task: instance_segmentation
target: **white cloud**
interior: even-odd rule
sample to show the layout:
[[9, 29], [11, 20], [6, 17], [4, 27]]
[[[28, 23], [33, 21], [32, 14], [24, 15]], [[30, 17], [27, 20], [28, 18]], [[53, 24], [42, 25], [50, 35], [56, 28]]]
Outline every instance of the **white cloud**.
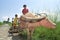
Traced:
[[6, 16], [3, 16], [2, 19], [4, 21], [8, 21], [6, 20], [10, 17]]

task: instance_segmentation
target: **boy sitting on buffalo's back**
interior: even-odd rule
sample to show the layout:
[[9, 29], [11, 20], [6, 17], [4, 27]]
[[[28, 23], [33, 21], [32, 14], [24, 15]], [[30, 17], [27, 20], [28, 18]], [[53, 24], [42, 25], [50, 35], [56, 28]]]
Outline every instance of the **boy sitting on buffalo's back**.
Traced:
[[27, 5], [23, 5], [23, 10], [22, 11], [23, 15], [24, 15], [30, 11], [27, 9]]

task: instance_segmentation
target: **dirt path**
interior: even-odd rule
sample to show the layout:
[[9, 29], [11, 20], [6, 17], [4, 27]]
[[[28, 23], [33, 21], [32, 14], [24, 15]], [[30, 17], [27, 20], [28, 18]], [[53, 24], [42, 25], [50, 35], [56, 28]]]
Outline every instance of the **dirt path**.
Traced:
[[8, 37], [8, 35], [9, 25], [7, 24], [5, 24], [1, 26], [0, 29], [0, 40], [12, 40], [12, 37]]
[[[9, 31], [9, 25], [7, 24], [5, 24], [1, 26], [0, 29], [0, 40], [23, 40], [23, 38], [19, 35], [13, 36], [9, 36], [8, 29]], [[25, 40], [25, 39], [24, 38], [24, 40]]]

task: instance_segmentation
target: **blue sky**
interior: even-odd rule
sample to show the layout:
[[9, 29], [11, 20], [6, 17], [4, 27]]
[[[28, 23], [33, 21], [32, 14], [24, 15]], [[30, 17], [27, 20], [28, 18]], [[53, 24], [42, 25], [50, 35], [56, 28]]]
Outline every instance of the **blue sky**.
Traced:
[[19, 15], [23, 13], [21, 11], [23, 7], [21, 7], [25, 4], [28, 6], [29, 10], [34, 12], [38, 12], [46, 10], [50, 10], [55, 11], [57, 8], [58, 6], [60, 9], [60, 5], [58, 4], [60, 4], [60, 0], [0, 0], [0, 21], [3, 20], [4, 17], [6, 19], [8, 17], [13, 18], [15, 14], [19, 14]]

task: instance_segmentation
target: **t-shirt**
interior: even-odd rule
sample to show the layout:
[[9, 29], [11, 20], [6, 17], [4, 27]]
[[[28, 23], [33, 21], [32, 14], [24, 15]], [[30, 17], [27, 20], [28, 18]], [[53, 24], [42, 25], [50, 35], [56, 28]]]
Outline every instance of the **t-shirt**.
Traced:
[[17, 26], [18, 22], [18, 18], [16, 16], [14, 19], [14, 24], [16, 24]]
[[26, 13], [28, 13], [28, 9], [23, 9], [22, 12], [25, 16]]

